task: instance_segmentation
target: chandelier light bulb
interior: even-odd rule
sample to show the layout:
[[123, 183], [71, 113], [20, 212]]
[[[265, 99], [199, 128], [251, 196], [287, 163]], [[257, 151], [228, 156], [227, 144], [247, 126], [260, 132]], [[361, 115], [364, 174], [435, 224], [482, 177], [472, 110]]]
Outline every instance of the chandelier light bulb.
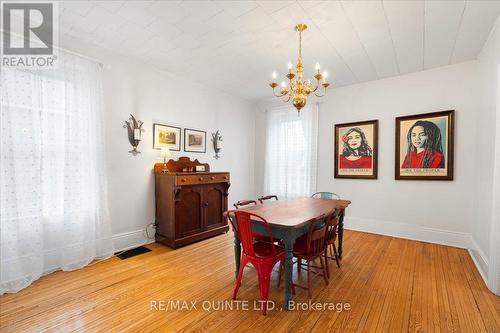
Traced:
[[325, 78], [325, 80], [328, 76], [328, 75], [327, 71], [323, 71], [323, 75], [322, 73], [323, 78]]
[[277, 73], [275, 72], [272, 73], [272, 78], [275, 79], [277, 78]]
[[292, 68], [292, 63], [290, 62], [288, 62], [288, 66], [287, 64], [289, 70], [293, 69]]
[[315, 68], [318, 72], [320, 69], [320, 64], [318, 63], [316, 63]]
[[288, 87], [287, 86], [286, 82], [284, 81], [281, 82], [281, 87], [284, 88]]

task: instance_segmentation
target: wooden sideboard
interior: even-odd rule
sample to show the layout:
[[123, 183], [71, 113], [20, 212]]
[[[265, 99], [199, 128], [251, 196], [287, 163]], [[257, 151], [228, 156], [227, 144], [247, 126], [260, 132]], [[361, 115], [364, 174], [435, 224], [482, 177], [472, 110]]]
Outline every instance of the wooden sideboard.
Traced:
[[[156, 224], [156, 241], [163, 243], [173, 248], [189, 244], [222, 233], [227, 232], [229, 228], [223, 214], [227, 209], [228, 189], [230, 185], [230, 174], [226, 172], [210, 172], [209, 165], [200, 163], [196, 160], [191, 162], [188, 157], [182, 157], [177, 161], [170, 160], [165, 166], [170, 172], [161, 172], [165, 165], [161, 163], [155, 164]], [[182, 172], [182, 170], [196, 170], [196, 166], [204, 166], [205, 172]]]

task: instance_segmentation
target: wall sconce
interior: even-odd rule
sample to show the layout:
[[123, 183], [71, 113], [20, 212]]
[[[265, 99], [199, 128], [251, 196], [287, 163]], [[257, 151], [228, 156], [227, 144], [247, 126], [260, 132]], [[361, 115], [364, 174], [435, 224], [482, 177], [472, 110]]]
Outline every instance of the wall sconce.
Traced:
[[215, 154], [214, 158], [218, 159], [219, 157], [220, 159], [219, 153], [222, 148], [222, 137], [220, 134], [219, 130], [218, 130], [214, 133], [212, 133], [212, 139], [213, 147], [216, 154]]
[[142, 129], [143, 121], [139, 121], [135, 119], [135, 118], [131, 113], [129, 121], [125, 121], [125, 125], [122, 127], [127, 128], [128, 132], [128, 137], [129, 141], [133, 148], [129, 153], [133, 154], [135, 156], [141, 152], [137, 150], [137, 147], [140, 142], [142, 137], [142, 133], [144, 130]]

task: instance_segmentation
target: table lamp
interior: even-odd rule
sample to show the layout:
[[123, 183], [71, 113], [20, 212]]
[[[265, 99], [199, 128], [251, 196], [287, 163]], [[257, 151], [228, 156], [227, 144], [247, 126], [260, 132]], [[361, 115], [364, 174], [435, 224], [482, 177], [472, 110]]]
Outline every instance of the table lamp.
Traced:
[[163, 147], [165, 148], [161, 148], [161, 156], [163, 159], [163, 164], [162, 173], [167, 173], [169, 172], [167, 166], [167, 159], [170, 159], [171, 155], [172, 156], [169, 148]]

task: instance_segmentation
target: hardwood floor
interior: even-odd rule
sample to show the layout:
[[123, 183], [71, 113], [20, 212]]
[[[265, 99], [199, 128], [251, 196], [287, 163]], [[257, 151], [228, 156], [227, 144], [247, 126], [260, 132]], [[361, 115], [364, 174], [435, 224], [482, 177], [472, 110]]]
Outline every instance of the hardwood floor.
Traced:
[[[236, 310], [212, 310], [222, 302], [230, 299], [234, 281], [234, 261], [232, 237], [230, 233], [176, 250], [157, 244], [147, 245], [154, 251], [122, 261], [115, 257], [72, 272], [57, 272], [42, 278], [26, 289], [16, 294], [7, 294], [0, 297], [0, 332], [57, 331], [104, 332], [168, 332], [172, 331], [199, 332], [264, 331], [280, 332], [297, 331], [339, 332], [348, 331], [385, 332], [500, 332], [500, 298], [488, 291], [466, 250], [455, 248], [346, 230], [344, 241], [344, 257], [340, 270], [332, 261], [330, 265], [331, 279], [327, 288], [320, 276], [313, 280], [313, 303], [350, 304], [350, 309], [339, 312], [332, 310], [270, 311], [267, 316], [262, 316], [260, 310], [253, 310], [253, 302], [259, 299], [256, 274], [251, 268], [246, 268], [238, 299], [250, 301], [250, 311]], [[276, 288], [277, 266], [273, 275], [270, 298], [278, 309], [283, 305], [283, 286]], [[196, 301], [196, 310], [165, 310], [169, 301]], [[298, 288], [295, 302], [307, 302], [307, 292]]]

